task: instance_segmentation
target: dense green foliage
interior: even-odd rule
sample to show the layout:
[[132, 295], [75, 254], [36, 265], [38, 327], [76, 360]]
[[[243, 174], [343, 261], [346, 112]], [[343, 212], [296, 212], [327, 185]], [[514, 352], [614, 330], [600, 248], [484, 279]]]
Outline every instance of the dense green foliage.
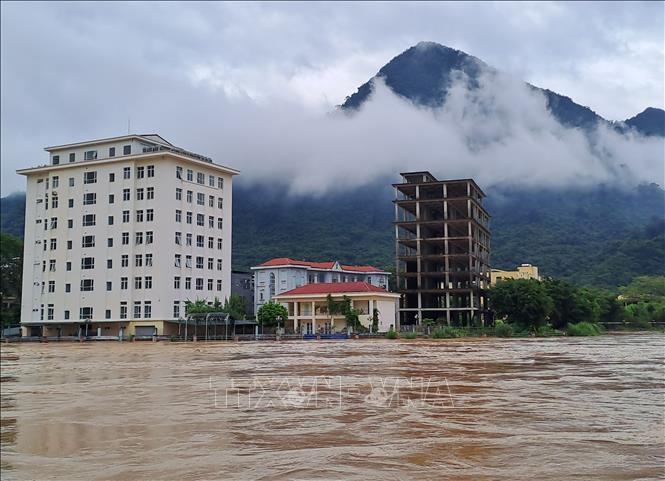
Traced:
[[569, 324], [567, 327], [567, 334], [571, 336], [596, 336], [602, 334], [603, 330], [599, 325], [594, 323], [584, 321], [574, 324]]
[[187, 315], [194, 314], [204, 314], [214, 312], [219, 312], [223, 311], [222, 305], [218, 298], [215, 299], [212, 305], [209, 305], [205, 299], [197, 299], [194, 301], [189, 300], [185, 301], [185, 311]]
[[262, 326], [270, 327], [277, 326], [281, 318], [281, 326], [288, 317], [288, 310], [282, 305], [273, 301], [269, 301], [260, 307], [257, 313], [257, 319]]
[[232, 293], [229, 298], [226, 299], [223, 306], [222, 311], [228, 313], [232, 319], [237, 320], [246, 318], [246, 309], [245, 298], [237, 294]]
[[391, 329], [386, 333], [386, 338], [389, 339], [396, 339], [398, 338], [398, 334], [395, 330]]
[[2, 233], [0, 236], [0, 301], [12, 301], [12, 307], [9, 309], [4, 309], [0, 310], [0, 319], [2, 326], [17, 324], [20, 320], [20, 308], [22, 281], [22, 269], [23, 247], [22, 239], [11, 235]]
[[544, 324], [554, 309], [554, 304], [543, 284], [539, 281], [528, 279], [513, 279], [500, 282], [491, 289], [490, 294], [491, 306], [498, 318], [506, 318], [520, 328], [535, 331]]

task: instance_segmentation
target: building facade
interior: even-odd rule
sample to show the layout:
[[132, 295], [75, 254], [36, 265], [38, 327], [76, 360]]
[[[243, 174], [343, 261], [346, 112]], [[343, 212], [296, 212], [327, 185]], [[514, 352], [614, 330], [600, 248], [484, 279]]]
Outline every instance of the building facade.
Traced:
[[101, 336], [171, 334], [177, 331], [179, 318], [185, 317], [185, 300], [205, 299], [212, 302], [216, 296], [223, 301], [231, 293], [231, 230], [232, 178], [239, 171], [213, 163], [211, 159], [176, 147], [157, 135], [134, 135], [49, 147], [49, 164], [17, 171], [27, 177], [21, 322], [24, 335], [67, 336], [84, 334]]
[[498, 269], [491, 269], [491, 283], [492, 285], [501, 280], [510, 279], [533, 279], [540, 280], [540, 277], [538, 267], [527, 263], [517, 266], [517, 270], [509, 271]]
[[395, 206], [395, 219], [397, 290], [401, 293], [400, 308], [400, 325], [420, 324], [424, 318], [455, 325], [483, 324], [486, 319], [488, 309], [486, 291], [490, 281], [489, 259], [490, 255], [490, 244], [489, 215], [482, 205], [484, 194], [478, 185], [471, 179], [438, 181], [430, 172], [402, 173], [403, 183], [393, 184], [396, 193]]
[[390, 273], [371, 266], [363, 266], [343, 265], [336, 261], [320, 262], [301, 261], [288, 258], [275, 258], [251, 268], [254, 272], [254, 308], [256, 313], [261, 306], [271, 300], [274, 296], [307, 284], [322, 283], [365, 282], [383, 289], [388, 290], [388, 280]]
[[364, 282], [343, 282], [339, 283], [320, 283], [308, 284], [285, 292], [275, 296], [274, 300], [284, 305], [289, 313], [284, 325], [286, 332], [301, 334], [326, 334], [347, 331], [346, 317], [342, 315], [329, 315], [327, 299], [329, 294], [336, 302], [342, 299], [346, 296], [350, 301], [352, 308], [357, 310], [359, 322], [366, 328], [371, 329], [375, 310], [378, 317], [377, 332], [386, 332], [396, 327], [399, 294], [391, 293], [380, 287]]
[[247, 317], [252, 317], [255, 315], [254, 310], [254, 282], [252, 273], [244, 271], [232, 270], [231, 275], [231, 293], [239, 296], [243, 298], [245, 303], [246, 313]]

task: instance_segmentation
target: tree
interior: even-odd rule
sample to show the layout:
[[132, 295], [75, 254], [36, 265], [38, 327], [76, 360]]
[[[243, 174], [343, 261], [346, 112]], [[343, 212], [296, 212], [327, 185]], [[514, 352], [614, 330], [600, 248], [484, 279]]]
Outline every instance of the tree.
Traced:
[[0, 317], [2, 320], [2, 325], [11, 325], [20, 322], [20, 311], [22, 282], [23, 244], [21, 239], [8, 234], [2, 233], [0, 236], [0, 300], [5, 301], [10, 301], [11, 307], [0, 312]]
[[203, 314], [213, 312], [219, 312], [223, 310], [222, 305], [218, 298], [215, 299], [212, 305], [208, 304], [205, 299], [198, 299], [198, 298], [193, 302], [189, 300], [185, 301], [185, 311], [187, 315], [192, 314]]
[[260, 307], [257, 313], [257, 318], [261, 325], [269, 327], [277, 325], [279, 317], [284, 322], [288, 317], [288, 311], [284, 306], [271, 300]]
[[245, 298], [237, 294], [231, 294], [230, 297], [225, 300], [222, 310], [230, 315], [232, 319], [236, 320], [240, 319], [244, 319], [246, 316], [246, 311]]
[[490, 290], [490, 301], [493, 309], [498, 317], [506, 317], [509, 321], [534, 331], [544, 323], [553, 310], [553, 303], [542, 283], [533, 279], [511, 279], [500, 282]]
[[549, 319], [551, 326], [557, 329], [564, 328], [569, 322], [576, 323], [583, 319], [578, 319], [578, 310], [576, 300], [576, 291], [575, 287], [564, 281], [548, 277], [543, 280], [542, 284], [547, 294], [553, 302], [553, 308]]

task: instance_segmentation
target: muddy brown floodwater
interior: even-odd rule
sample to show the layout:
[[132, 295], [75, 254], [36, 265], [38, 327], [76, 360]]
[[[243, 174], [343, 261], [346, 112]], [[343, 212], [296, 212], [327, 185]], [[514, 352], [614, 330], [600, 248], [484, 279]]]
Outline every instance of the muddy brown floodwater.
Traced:
[[1, 479], [118, 480], [270, 479], [287, 480], [323, 479], [388, 480], [406, 479], [507, 480], [623, 480], [664, 478], [665, 335], [644, 334], [575, 338], [507, 340], [493, 339], [441, 341], [333, 341], [238, 343], [151, 343], [17, 344], [1, 345]]

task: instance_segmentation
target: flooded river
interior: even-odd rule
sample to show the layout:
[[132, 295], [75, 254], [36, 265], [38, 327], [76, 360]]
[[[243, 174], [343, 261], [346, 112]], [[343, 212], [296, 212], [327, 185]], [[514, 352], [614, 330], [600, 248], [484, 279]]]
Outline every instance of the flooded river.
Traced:
[[437, 341], [334, 341], [239, 343], [107, 343], [1, 345], [1, 479], [115, 480], [274, 479], [432, 480], [437, 479], [472, 480], [661, 479], [665, 477], [664, 413], [665, 409], [665, 335], [645, 334], [596, 337], [511, 340], [493, 339]]

